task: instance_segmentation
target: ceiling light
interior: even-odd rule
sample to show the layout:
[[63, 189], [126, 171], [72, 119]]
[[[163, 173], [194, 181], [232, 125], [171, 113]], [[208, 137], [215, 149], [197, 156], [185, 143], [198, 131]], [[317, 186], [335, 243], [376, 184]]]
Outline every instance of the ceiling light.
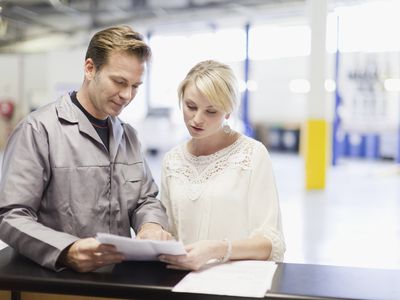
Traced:
[[324, 84], [325, 88], [328, 92], [334, 92], [336, 88], [336, 82], [332, 79], [326, 79]]
[[239, 80], [239, 90], [240, 92], [244, 92], [246, 89], [246, 84], [243, 80]]
[[400, 79], [398, 78], [390, 78], [385, 80], [384, 81], [384, 87], [386, 91], [392, 92], [396, 92], [400, 91]]
[[308, 80], [304, 79], [294, 79], [290, 81], [289, 86], [290, 91], [294, 93], [305, 94], [309, 92], [310, 90], [310, 84]]
[[247, 83], [247, 89], [252, 92], [257, 91], [258, 87], [258, 86], [257, 82], [252, 80], [248, 80]]

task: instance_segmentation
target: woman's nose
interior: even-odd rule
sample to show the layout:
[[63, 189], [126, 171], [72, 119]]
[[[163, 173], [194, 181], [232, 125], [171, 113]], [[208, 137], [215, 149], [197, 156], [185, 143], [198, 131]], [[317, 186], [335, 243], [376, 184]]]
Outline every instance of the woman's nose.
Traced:
[[201, 124], [203, 120], [202, 113], [199, 111], [195, 112], [195, 113], [193, 117], [193, 121], [197, 124]]

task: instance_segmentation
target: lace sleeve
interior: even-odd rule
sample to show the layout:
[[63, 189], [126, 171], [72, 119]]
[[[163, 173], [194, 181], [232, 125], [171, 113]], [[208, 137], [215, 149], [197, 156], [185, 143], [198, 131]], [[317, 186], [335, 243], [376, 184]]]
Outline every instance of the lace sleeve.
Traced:
[[283, 261], [284, 255], [284, 253], [286, 249], [283, 236], [281, 232], [274, 229], [270, 227], [263, 227], [253, 231], [251, 237], [256, 236], [262, 236], [270, 240], [272, 245], [272, 250], [268, 260], [279, 262]]
[[252, 172], [249, 189], [249, 219], [251, 236], [260, 235], [265, 237], [271, 241], [272, 245], [272, 251], [268, 260], [278, 261], [282, 261], [286, 247], [284, 240], [281, 222], [281, 216], [275, 180], [269, 155], [265, 147], [256, 141], [253, 157], [252, 155]]

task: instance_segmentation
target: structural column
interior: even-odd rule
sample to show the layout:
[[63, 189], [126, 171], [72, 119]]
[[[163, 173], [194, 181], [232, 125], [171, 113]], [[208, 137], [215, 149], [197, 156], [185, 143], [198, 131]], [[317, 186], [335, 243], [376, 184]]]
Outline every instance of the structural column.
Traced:
[[328, 129], [326, 117], [326, 94], [324, 85], [325, 81], [326, 49], [326, 31], [327, 9], [327, 0], [307, 0], [309, 21], [311, 32], [311, 51], [309, 63], [309, 70], [310, 91], [307, 106], [306, 139], [305, 155], [306, 187], [308, 190], [315, 189], [324, 189], [325, 187], [327, 164], [328, 138]]
[[242, 115], [241, 115], [244, 126], [245, 132], [246, 135], [252, 137], [254, 136], [253, 130], [249, 119], [249, 92], [248, 85], [250, 70], [249, 46], [249, 44], [250, 24], [248, 22], [245, 26], [246, 40], [246, 48], [244, 64], [244, 81], [246, 85], [246, 87], [243, 93], [242, 101], [241, 105]]

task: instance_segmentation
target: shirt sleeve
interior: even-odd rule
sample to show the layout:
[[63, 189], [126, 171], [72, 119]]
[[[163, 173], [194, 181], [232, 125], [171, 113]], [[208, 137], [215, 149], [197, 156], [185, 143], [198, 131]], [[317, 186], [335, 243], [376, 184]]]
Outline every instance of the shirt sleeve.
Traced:
[[261, 144], [257, 143], [254, 150], [252, 165], [252, 172], [249, 189], [249, 219], [251, 236], [260, 235], [270, 240], [272, 244], [272, 251], [268, 260], [277, 261], [282, 261], [284, 254], [286, 248], [282, 229], [281, 214], [280, 210], [276, 185], [271, 162], [269, 155], [265, 147]]
[[143, 164], [144, 172], [141, 189], [140, 193], [141, 193], [137, 206], [132, 217], [134, 221], [133, 222], [135, 230], [140, 230], [141, 226], [146, 223], [157, 223], [165, 229], [167, 228], [168, 224], [167, 218], [164, 207], [161, 202], [157, 197], [159, 191], [157, 186], [153, 178], [149, 167], [144, 157], [143, 158]]
[[49, 161], [48, 143], [44, 131], [34, 127], [32, 123], [24, 119], [17, 127], [9, 139], [3, 158], [2, 177], [0, 184], [0, 238], [23, 255], [44, 266], [56, 270], [61, 269], [55, 265], [61, 252], [79, 238], [68, 234], [54, 230], [39, 223], [37, 213], [41, 205], [42, 195], [51, 177]]
[[169, 221], [168, 230], [171, 234], [173, 236], [178, 239], [178, 234], [175, 220], [173, 216], [172, 203], [170, 197], [169, 189], [170, 187], [168, 182], [169, 180], [167, 174], [167, 167], [166, 167], [168, 159], [168, 153], [164, 158], [162, 166], [161, 177], [161, 200], [163, 204], [166, 209], [167, 216]]

